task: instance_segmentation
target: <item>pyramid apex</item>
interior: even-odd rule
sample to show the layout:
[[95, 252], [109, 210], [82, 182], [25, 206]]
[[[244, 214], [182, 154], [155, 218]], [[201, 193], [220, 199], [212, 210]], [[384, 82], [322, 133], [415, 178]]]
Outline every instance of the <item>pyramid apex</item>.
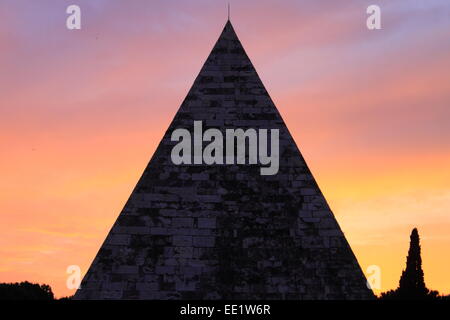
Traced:
[[232, 28], [230, 29], [234, 30], [234, 28], [231, 22], [232, 21], [228, 19], [225, 25], [225, 28]]
[[231, 20], [227, 20], [224, 27], [222, 32], [219, 37], [219, 41], [221, 39], [235, 40], [238, 40], [238, 37], [233, 26], [231, 22]]

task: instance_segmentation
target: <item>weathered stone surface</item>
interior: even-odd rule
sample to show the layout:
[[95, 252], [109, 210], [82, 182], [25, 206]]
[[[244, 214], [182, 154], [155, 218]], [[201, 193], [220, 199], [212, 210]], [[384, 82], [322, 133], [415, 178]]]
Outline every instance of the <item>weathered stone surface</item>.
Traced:
[[[231, 26], [228, 22], [187, 96], [87, 273], [74, 298], [79, 299], [365, 299], [373, 297], [355, 257], [302, 156]], [[169, 138], [174, 129], [186, 128], [192, 132], [193, 120], [202, 120], [204, 128], [216, 127], [223, 131], [228, 128], [280, 129], [280, 171], [274, 176], [260, 176], [260, 165], [174, 165], [169, 156], [175, 143]]]

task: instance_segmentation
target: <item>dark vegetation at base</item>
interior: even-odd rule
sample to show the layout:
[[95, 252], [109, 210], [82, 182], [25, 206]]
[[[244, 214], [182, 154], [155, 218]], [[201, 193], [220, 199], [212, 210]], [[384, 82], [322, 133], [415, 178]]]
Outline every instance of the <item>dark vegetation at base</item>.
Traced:
[[25, 281], [20, 283], [0, 283], [0, 299], [3, 300], [54, 300], [54, 295], [50, 286], [45, 284], [41, 285]]
[[[71, 300], [73, 296], [63, 297], [56, 300], [50, 286], [42, 283], [42, 285], [25, 281], [20, 283], [0, 283], [0, 300], [35, 300], [48, 301], [52, 300], [65, 301]], [[379, 300], [450, 300], [450, 295], [444, 296], [440, 296], [437, 291], [433, 291], [429, 290], [428, 293], [423, 293], [419, 295], [404, 291], [400, 291], [397, 289], [383, 293]]]

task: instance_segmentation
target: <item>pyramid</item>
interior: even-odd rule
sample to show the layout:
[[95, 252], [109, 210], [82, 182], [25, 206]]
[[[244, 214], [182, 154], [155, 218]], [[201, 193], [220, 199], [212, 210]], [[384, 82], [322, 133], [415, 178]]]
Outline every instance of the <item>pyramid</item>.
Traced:
[[[365, 277], [335, 218], [285, 124], [242, 46], [229, 20], [132, 193], [101, 247], [75, 295], [75, 299], [371, 299], [374, 293], [367, 288]], [[193, 132], [194, 121], [201, 121], [204, 129], [215, 128], [224, 131], [231, 128], [254, 129], [279, 129], [279, 168], [276, 174], [261, 175], [261, 164], [177, 164], [172, 163], [171, 152], [177, 142], [170, 139], [174, 129], [183, 128]]]

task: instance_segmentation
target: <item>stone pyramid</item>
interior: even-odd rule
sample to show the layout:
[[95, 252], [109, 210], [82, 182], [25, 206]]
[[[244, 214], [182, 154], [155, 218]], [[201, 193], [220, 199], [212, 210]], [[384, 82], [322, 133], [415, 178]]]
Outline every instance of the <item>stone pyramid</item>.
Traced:
[[[371, 299], [374, 293], [367, 288], [365, 277], [353, 253], [285, 124], [242, 46], [229, 20], [223, 31], [126, 204], [105, 240], [76, 293], [75, 299]], [[175, 165], [171, 159], [171, 150], [177, 142], [171, 141], [171, 133], [178, 128], [193, 130], [193, 121], [202, 121], [204, 129], [217, 128], [223, 131], [228, 128], [279, 129], [279, 171], [273, 175], [260, 175], [260, 165], [194, 164]]]

